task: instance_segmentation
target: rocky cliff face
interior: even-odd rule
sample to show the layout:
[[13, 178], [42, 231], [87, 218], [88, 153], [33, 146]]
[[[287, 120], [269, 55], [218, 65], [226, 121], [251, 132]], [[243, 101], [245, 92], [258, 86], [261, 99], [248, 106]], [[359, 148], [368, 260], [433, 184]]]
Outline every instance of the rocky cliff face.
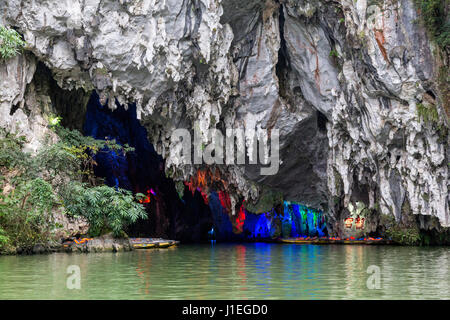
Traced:
[[[1, 0], [0, 5], [0, 24], [13, 26], [22, 34], [27, 43], [26, 53], [0, 64], [0, 126], [21, 131], [34, 139], [31, 148], [37, 149], [43, 135], [45, 116], [55, 107], [50, 93], [39, 89], [37, 60], [46, 64], [61, 90], [72, 92], [73, 110], [66, 110], [67, 116], [83, 112], [83, 101], [94, 88], [103, 102], [115, 108], [114, 101], [136, 103], [138, 117], [148, 130], [150, 140], [166, 161], [166, 172], [176, 180], [189, 180], [202, 165], [182, 166], [172, 152], [179, 146], [171, 144], [171, 134], [176, 128], [199, 129], [237, 127], [245, 128], [247, 149], [251, 140], [250, 132], [256, 129], [280, 129], [280, 170], [275, 176], [260, 176], [258, 166], [219, 165], [221, 183], [214, 188], [228, 190], [235, 208], [245, 197], [250, 204], [260, 198], [262, 189], [281, 191], [285, 200], [296, 201], [325, 210], [332, 234], [343, 234], [343, 219], [353, 214], [352, 208], [361, 204], [365, 209], [368, 232], [375, 231], [382, 223], [381, 216], [393, 216], [398, 223], [413, 215], [436, 217], [422, 219], [422, 228], [450, 226], [448, 195], [448, 124], [444, 106], [448, 105], [437, 82], [439, 67], [448, 65], [448, 56], [429, 39], [412, 0], [348, 0], [338, 1], [316, 0], [221, 0], [129, 0], [39, 1]], [[436, 226], [430, 222], [436, 218], [440, 221]], [[439, 117], [428, 117], [429, 112]]]

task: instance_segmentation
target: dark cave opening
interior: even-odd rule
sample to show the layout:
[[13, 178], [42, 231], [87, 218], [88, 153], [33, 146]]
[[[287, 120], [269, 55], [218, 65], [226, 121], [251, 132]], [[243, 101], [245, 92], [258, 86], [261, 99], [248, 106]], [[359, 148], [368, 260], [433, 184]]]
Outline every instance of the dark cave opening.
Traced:
[[66, 90], [61, 88], [53, 77], [51, 70], [42, 62], [38, 62], [33, 81], [36, 87], [36, 91], [50, 97], [51, 103], [54, 110], [61, 119], [61, 125], [72, 130], [75, 129], [81, 132], [83, 131], [83, 125], [85, 117], [87, 103], [91, 96], [91, 92], [87, 92], [81, 88], [70, 90]]
[[[97, 154], [95, 158], [97, 165], [94, 171], [97, 176], [104, 179], [104, 183], [112, 187], [118, 187], [148, 195], [144, 205], [148, 213], [148, 219], [139, 221], [125, 230], [130, 237], [158, 237], [174, 239], [184, 242], [200, 242], [213, 239], [219, 241], [250, 241], [269, 240], [282, 234], [289, 236], [313, 236], [322, 234], [317, 229], [323, 230], [323, 216], [321, 212], [299, 205], [283, 203], [266, 213], [254, 214], [245, 210], [243, 203], [236, 204], [235, 210], [231, 210], [229, 203], [230, 199], [228, 193], [215, 189], [214, 182], [208, 186], [210, 192], [205, 193], [185, 180], [183, 193], [180, 198], [174, 181], [166, 177], [164, 159], [156, 153], [147, 136], [147, 132], [136, 117], [136, 104], [121, 105], [116, 101], [116, 108], [113, 112], [107, 107], [108, 101], [103, 106], [96, 91], [88, 92], [82, 89], [68, 90], [61, 88], [53, 77], [52, 73], [43, 63], [39, 62], [33, 81], [37, 94], [50, 97], [53, 112], [61, 118], [61, 125], [72, 130], [75, 129], [95, 138], [114, 140], [121, 145], [127, 144], [135, 149], [124, 156], [108, 150]], [[279, 66], [286, 67], [286, 58], [281, 58]]]
[[96, 166], [95, 171], [96, 175], [103, 178], [108, 186], [121, 188], [147, 195], [147, 199], [143, 203], [148, 213], [148, 219], [139, 221], [127, 229], [128, 236], [139, 237], [164, 237], [172, 238], [186, 242], [206, 240], [208, 236], [207, 232], [212, 228], [211, 214], [208, 206], [203, 203], [203, 199], [198, 191], [192, 196], [187, 191], [181, 200], [178, 194], [173, 180], [166, 177], [164, 167], [164, 160], [157, 153], [147, 137], [147, 131], [139, 122], [136, 115], [136, 104], [130, 104], [126, 107], [121, 105], [116, 101], [117, 108], [113, 111], [100, 103], [98, 94], [94, 92], [88, 101], [83, 133], [98, 139], [114, 140], [121, 145], [127, 144], [135, 150], [122, 155], [110, 150], [105, 150], [95, 156]]
[[278, 60], [276, 66], [276, 74], [278, 78], [279, 82], [279, 92], [281, 97], [287, 97], [286, 90], [286, 82], [287, 82], [290, 65], [287, 47], [286, 42], [284, 35], [285, 18], [283, 5], [277, 1], [279, 5], [279, 21], [280, 43], [280, 48], [278, 52]]
[[325, 133], [327, 132], [327, 124], [328, 120], [324, 114], [317, 110], [316, 112], [317, 114], [317, 126], [320, 132]]
[[156, 237], [169, 238], [186, 242], [200, 242], [209, 240], [228, 241], [251, 241], [266, 240], [283, 235], [288, 236], [322, 236], [326, 233], [325, 220], [322, 212], [294, 203], [284, 203], [266, 213], [254, 214], [245, 210], [243, 205], [236, 209], [237, 214], [233, 217], [228, 193], [212, 191], [207, 195], [198, 187], [193, 187], [192, 182], [184, 182], [184, 191], [182, 197], [178, 194], [174, 181], [166, 177], [164, 160], [156, 151], [148, 139], [147, 131], [137, 120], [135, 103], [123, 106], [116, 101], [116, 108], [113, 112], [107, 107], [108, 103], [102, 105], [97, 93], [93, 92], [87, 104], [86, 113], [83, 129], [84, 133], [97, 139], [114, 140], [122, 146], [127, 144], [135, 149], [123, 156], [111, 150], [104, 150], [95, 156], [96, 166], [95, 173], [98, 177], [102, 177], [108, 186], [123, 188], [133, 192], [147, 194], [147, 201], [143, 203], [148, 213], [148, 219], [139, 221], [125, 230], [130, 237]]

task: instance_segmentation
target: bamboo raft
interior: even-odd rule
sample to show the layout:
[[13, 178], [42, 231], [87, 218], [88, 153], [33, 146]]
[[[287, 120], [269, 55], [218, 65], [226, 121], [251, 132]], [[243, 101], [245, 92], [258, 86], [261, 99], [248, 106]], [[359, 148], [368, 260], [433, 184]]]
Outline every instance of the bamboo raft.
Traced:
[[316, 245], [337, 244], [362, 245], [381, 245], [392, 244], [393, 241], [379, 238], [352, 239], [348, 238], [344, 239], [334, 238], [283, 238], [278, 241], [282, 243], [297, 244], [312, 244]]
[[129, 238], [130, 242], [133, 248], [138, 249], [142, 249], [163, 248], [167, 248], [175, 246], [179, 244], [180, 243], [179, 241], [171, 240], [167, 240], [160, 238]]

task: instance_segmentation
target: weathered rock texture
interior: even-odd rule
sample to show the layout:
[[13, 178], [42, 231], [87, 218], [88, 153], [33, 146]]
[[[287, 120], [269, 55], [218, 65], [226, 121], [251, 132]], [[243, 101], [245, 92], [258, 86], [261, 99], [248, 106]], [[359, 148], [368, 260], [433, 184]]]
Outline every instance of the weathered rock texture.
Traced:
[[67, 215], [62, 212], [53, 213], [55, 225], [57, 225], [55, 232], [55, 239], [61, 239], [74, 237], [76, 236], [88, 234], [89, 228], [89, 223], [85, 218], [81, 217], [71, 217]]
[[[34, 92], [31, 87], [37, 59], [46, 64], [60, 87], [69, 90], [81, 87], [85, 92], [96, 89], [105, 103], [108, 98], [112, 109], [115, 102], [137, 102], [138, 116], [149, 131], [149, 138], [166, 160], [167, 171], [176, 179], [186, 180], [196, 172], [194, 167], [182, 167], [173, 156], [170, 136], [174, 128], [199, 128], [203, 132], [208, 128], [242, 127], [249, 131], [259, 128], [280, 130], [280, 172], [274, 176], [259, 176], [259, 166], [219, 166], [232, 200], [238, 206], [240, 198], [257, 199], [262, 185], [281, 191], [286, 200], [298, 201], [327, 211], [331, 231], [339, 233], [342, 219], [348, 215], [348, 204], [359, 201], [377, 212], [400, 220], [405, 207], [410, 208], [407, 213], [435, 216], [443, 227], [450, 226], [448, 202], [448, 145], [447, 122], [435, 81], [437, 74], [433, 45], [419, 21], [412, 0], [359, 1], [295, 0], [221, 0], [75, 0], [71, 1], [39, 0], [35, 1], [1, 0], [0, 5], [0, 23], [16, 27], [28, 42], [27, 53], [0, 65], [0, 81], [1, 125], [29, 132], [37, 141], [41, 135], [40, 118], [26, 113], [27, 91]], [[417, 113], [418, 105], [436, 109], [441, 119], [436, 122], [425, 121]], [[39, 103], [39, 96], [35, 96], [35, 109]]]

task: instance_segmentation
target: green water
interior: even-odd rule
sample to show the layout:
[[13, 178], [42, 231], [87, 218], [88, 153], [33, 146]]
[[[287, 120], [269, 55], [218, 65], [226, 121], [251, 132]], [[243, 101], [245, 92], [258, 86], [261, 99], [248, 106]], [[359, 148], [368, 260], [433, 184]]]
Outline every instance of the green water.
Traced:
[[[81, 254], [58, 254], [35, 256], [0, 256], [0, 299], [432, 299], [450, 299], [450, 247], [425, 248], [417, 247], [334, 245], [325, 246], [265, 244], [250, 244], [182, 245], [176, 248], [145, 250], [123, 253]], [[81, 289], [68, 289], [66, 283], [69, 276], [66, 269], [71, 265], [79, 265]], [[367, 282], [368, 278], [377, 274], [367, 274], [367, 268], [373, 265], [379, 267], [379, 289], [368, 289]]]

